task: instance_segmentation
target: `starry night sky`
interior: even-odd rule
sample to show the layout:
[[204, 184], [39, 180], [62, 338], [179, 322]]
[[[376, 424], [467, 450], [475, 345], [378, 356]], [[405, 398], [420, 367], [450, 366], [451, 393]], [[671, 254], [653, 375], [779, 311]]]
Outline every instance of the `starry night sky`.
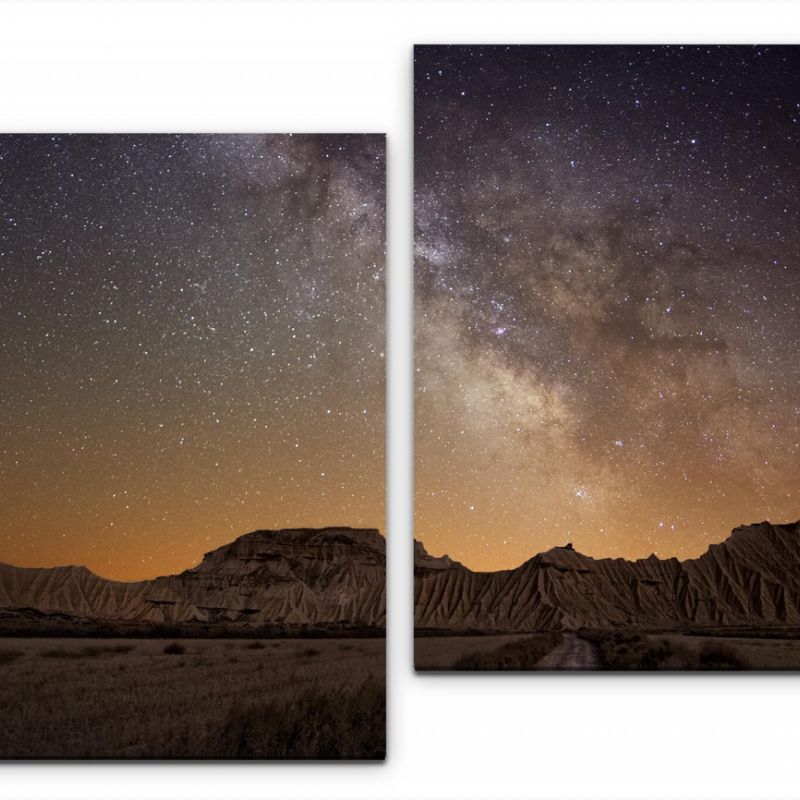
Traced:
[[0, 136], [0, 542], [0, 561], [25, 566], [84, 564], [107, 578], [136, 579], [179, 571], [197, 563], [205, 552], [257, 527], [342, 525], [384, 527], [384, 137], [351, 135], [128, 135], [32, 136]]
[[577, 549], [594, 556], [695, 556], [743, 522], [797, 520], [800, 511], [800, 47], [511, 47], [423, 46], [415, 50], [416, 366], [416, 535], [434, 555], [446, 552], [477, 570], [511, 567], [542, 550], [572, 541]]

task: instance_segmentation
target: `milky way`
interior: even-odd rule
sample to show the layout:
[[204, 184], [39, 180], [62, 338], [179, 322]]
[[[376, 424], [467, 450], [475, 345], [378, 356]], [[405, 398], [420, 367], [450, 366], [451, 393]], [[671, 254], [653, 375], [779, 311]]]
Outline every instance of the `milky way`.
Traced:
[[28, 136], [0, 136], [0, 267], [0, 560], [25, 566], [82, 563], [108, 577], [141, 578], [183, 569], [197, 562], [204, 552], [255, 528], [333, 524], [383, 526], [384, 469], [384, 142], [381, 136], [188, 135]]
[[434, 554], [446, 552], [475, 568], [511, 567], [539, 551], [569, 541], [587, 554], [633, 557], [698, 555], [740, 523], [800, 518], [800, 222], [798, 148], [800, 129], [800, 51], [791, 47], [422, 47], [415, 51], [416, 365], [416, 534]]

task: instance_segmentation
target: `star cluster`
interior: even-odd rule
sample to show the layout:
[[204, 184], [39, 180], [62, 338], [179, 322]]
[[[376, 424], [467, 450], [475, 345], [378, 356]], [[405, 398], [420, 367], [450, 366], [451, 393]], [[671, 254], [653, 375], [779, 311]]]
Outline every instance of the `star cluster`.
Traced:
[[0, 481], [0, 560], [26, 566], [83, 563], [106, 577], [134, 579], [181, 570], [197, 562], [203, 552], [259, 527], [344, 524], [383, 527], [384, 463], [384, 141], [382, 136], [308, 135], [9, 135], [0, 137]]
[[512, 567], [539, 551], [569, 541], [594, 556], [696, 556], [738, 524], [767, 519], [779, 522], [800, 518], [800, 80], [800, 49], [792, 47], [511, 47], [421, 46], [415, 50], [416, 534], [432, 553], [447, 553], [478, 570]]

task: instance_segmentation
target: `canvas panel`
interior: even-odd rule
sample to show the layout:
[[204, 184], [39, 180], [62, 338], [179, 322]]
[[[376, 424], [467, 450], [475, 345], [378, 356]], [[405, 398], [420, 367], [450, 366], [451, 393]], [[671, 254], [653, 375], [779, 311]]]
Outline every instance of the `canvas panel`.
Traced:
[[418, 46], [415, 51], [416, 509], [415, 592], [416, 664], [419, 669], [508, 670], [643, 670], [794, 669], [800, 666], [800, 412], [800, 270], [798, 266], [798, 127], [800, 51], [795, 47], [661, 46]]
[[2, 493], [0, 534], [0, 756], [4, 758], [205, 759], [381, 759], [385, 752], [384, 327], [384, 137], [371, 135], [135, 135], [7, 135], [0, 137], [0, 316]]

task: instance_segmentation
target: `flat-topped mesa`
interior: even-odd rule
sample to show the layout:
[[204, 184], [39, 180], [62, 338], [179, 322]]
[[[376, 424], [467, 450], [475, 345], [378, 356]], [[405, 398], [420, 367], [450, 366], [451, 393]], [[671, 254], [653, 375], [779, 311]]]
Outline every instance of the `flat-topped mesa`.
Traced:
[[779, 525], [763, 522], [736, 528], [724, 542], [712, 545], [702, 556], [681, 561], [676, 558], [661, 559], [654, 555], [633, 561], [622, 558], [592, 558], [564, 545], [538, 554], [514, 569], [491, 572], [473, 572], [465, 568], [416, 569], [415, 594], [415, 623], [419, 628], [512, 630], [541, 630], [565, 627], [653, 627], [800, 624], [800, 522]]
[[239, 537], [231, 542], [205, 554], [201, 564], [187, 572], [213, 572], [217, 574], [249, 574], [263, 572], [269, 573], [294, 571], [312, 563], [317, 567], [324, 565], [335, 566], [350, 565], [376, 566], [385, 567], [385, 540], [377, 529], [342, 527], [315, 528], [294, 528], [270, 530], [258, 530]]

